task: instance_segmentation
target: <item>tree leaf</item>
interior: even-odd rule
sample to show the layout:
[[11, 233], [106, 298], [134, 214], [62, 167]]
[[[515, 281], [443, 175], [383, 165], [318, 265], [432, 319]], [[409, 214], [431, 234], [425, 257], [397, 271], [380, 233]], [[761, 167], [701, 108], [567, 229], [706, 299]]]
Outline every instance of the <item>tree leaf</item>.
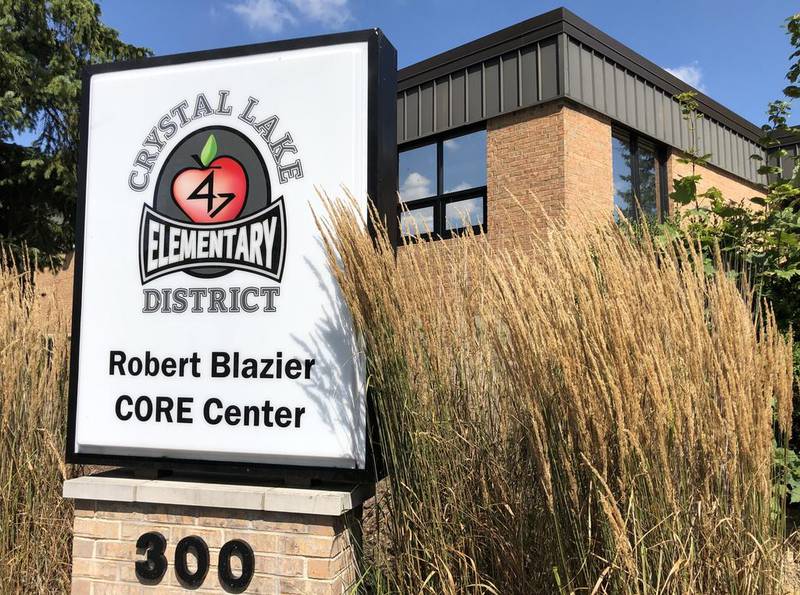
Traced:
[[774, 273], [780, 278], [786, 280], [790, 280], [794, 275], [800, 274], [800, 270], [796, 269], [792, 269], [788, 270], [778, 270]]
[[201, 152], [200, 159], [201, 163], [206, 167], [213, 161], [217, 154], [217, 143], [214, 135], [210, 134]]

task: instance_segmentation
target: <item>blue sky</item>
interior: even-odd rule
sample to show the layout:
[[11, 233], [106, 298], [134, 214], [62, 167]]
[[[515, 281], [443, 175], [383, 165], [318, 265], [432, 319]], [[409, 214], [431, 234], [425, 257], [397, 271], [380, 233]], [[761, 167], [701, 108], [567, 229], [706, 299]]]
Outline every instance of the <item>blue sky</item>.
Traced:
[[[666, 68], [757, 125], [764, 124], [767, 102], [780, 96], [791, 48], [782, 26], [785, 18], [798, 9], [796, 2], [785, 0], [694, 0], [649, 1], [595, 0], [529, 1], [493, 0], [480, 2], [468, 0], [100, 0], [104, 22], [117, 29], [125, 41], [148, 47], [159, 55], [305, 36], [351, 29], [381, 27], [397, 49], [400, 68], [562, 5], [662, 67]], [[31, 133], [18, 135], [17, 142], [31, 142]]]
[[592, 0], [533, 1], [411, 0], [185, 0], [101, 0], [104, 21], [119, 30], [124, 40], [151, 48], [158, 55], [310, 35], [342, 30], [381, 27], [398, 50], [398, 62], [402, 67], [562, 5], [664, 68], [668, 68], [724, 105], [757, 124], [763, 124], [767, 102], [779, 96], [788, 64], [789, 42], [781, 26], [786, 17], [799, 9], [796, 2], [781, 0], [650, 1]]

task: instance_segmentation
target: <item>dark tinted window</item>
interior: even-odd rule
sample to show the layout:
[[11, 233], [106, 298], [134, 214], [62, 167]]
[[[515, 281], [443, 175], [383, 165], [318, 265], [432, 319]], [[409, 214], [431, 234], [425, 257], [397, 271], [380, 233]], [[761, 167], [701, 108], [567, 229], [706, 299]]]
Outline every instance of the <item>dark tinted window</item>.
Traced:
[[658, 220], [662, 217], [662, 193], [660, 187], [662, 173], [662, 165], [658, 157], [658, 151], [653, 143], [622, 131], [615, 131], [612, 140], [612, 161], [614, 192], [615, 218], [619, 217], [620, 212], [626, 219], [633, 220], [638, 219], [640, 211], [647, 219]]

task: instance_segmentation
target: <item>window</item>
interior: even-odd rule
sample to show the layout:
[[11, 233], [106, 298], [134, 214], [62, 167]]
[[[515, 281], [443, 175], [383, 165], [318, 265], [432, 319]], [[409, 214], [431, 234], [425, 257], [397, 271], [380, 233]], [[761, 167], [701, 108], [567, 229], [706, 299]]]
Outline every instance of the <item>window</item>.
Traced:
[[477, 234], [486, 231], [486, 130], [479, 130], [471, 133], [443, 137], [433, 142], [400, 151], [399, 156], [399, 193], [401, 202], [400, 221], [401, 233], [405, 236], [420, 236], [426, 239], [451, 236], [470, 228]]
[[619, 130], [614, 130], [612, 138], [612, 162], [614, 189], [615, 219], [619, 214], [617, 208], [628, 220], [637, 220], [640, 212], [648, 219], [655, 221], [663, 220], [667, 210], [666, 174], [663, 153], [655, 144], [637, 135]]

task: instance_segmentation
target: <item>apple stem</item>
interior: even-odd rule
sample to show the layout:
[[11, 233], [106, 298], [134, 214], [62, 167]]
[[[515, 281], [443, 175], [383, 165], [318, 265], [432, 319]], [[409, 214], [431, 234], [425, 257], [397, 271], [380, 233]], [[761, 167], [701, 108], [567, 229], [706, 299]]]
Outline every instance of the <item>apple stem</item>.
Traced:
[[193, 154], [192, 157], [201, 168], [205, 168], [205, 166], [202, 162], [199, 156], [200, 155]]

